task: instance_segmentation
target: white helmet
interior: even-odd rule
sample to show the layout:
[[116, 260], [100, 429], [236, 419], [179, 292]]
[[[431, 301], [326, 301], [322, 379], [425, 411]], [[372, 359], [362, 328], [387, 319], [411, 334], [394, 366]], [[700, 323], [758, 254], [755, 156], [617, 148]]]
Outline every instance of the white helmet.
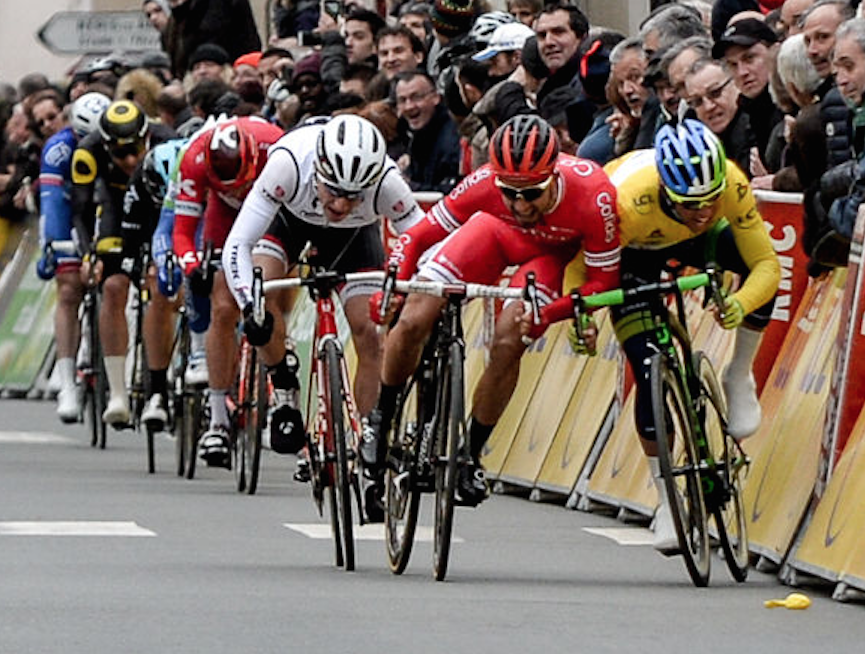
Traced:
[[515, 18], [512, 14], [501, 11], [492, 11], [481, 14], [476, 20], [470, 32], [470, 35], [476, 43], [485, 47], [489, 42], [494, 32], [499, 26], [510, 23], [515, 22]]
[[357, 192], [374, 184], [381, 176], [384, 168], [387, 144], [382, 134], [371, 122], [357, 115], [348, 114], [335, 117], [328, 121], [318, 134], [315, 165], [317, 174], [322, 181], [347, 192]]
[[100, 117], [111, 103], [111, 99], [101, 93], [95, 92], [89, 92], [79, 97], [72, 105], [70, 111], [70, 124], [77, 137], [81, 139], [98, 129]]

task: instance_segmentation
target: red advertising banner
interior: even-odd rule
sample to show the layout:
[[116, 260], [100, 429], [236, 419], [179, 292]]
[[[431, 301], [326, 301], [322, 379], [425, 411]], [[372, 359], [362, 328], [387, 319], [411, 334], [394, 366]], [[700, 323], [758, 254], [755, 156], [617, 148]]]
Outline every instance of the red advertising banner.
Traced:
[[754, 373], [759, 392], [763, 389], [790, 325], [809, 282], [807, 271], [808, 258], [799, 243], [803, 230], [802, 194], [755, 190], [754, 195], [781, 264], [782, 278], [776, 299], [771, 323], [765, 330], [760, 350], [754, 363]]

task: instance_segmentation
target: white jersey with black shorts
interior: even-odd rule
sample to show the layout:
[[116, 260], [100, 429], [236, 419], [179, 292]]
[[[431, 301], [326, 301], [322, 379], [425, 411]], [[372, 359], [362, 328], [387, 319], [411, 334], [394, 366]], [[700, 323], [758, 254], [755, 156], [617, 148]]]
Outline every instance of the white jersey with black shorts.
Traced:
[[[382, 217], [389, 219], [393, 227], [401, 233], [422, 219], [424, 215], [393, 160], [386, 158], [383, 174], [375, 184], [363, 190], [360, 200], [347, 217], [338, 222], [328, 222], [318, 195], [315, 173], [316, 143], [324, 122], [300, 127], [279, 139], [268, 151], [268, 161], [244, 202], [225, 243], [223, 254], [223, 264], [228, 285], [241, 309], [251, 302], [252, 254], [263, 254], [282, 260], [286, 271], [309, 240], [318, 253], [313, 263], [342, 273], [383, 268], [384, 256], [380, 222]], [[378, 285], [347, 285], [339, 292], [342, 302], [355, 295], [368, 295], [379, 289]]]

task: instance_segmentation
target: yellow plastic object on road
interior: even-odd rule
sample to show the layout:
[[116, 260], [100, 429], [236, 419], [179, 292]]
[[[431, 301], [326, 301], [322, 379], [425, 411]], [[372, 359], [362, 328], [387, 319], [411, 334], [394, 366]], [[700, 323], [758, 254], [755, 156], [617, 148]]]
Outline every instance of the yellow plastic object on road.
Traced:
[[783, 599], [774, 599], [765, 601], [763, 605], [767, 608], [776, 608], [781, 607], [793, 610], [801, 610], [806, 609], [811, 606], [811, 601], [809, 597], [801, 593], [792, 593]]

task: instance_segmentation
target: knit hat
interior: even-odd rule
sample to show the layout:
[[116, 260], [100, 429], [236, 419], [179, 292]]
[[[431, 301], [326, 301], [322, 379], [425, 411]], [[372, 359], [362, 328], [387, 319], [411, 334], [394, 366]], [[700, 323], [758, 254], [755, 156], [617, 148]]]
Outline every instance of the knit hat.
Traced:
[[204, 61], [211, 61], [221, 65], [229, 64], [230, 59], [229, 54], [225, 49], [218, 45], [213, 43], [204, 43], [195, 49], [189, 59], [189, 69], [193, 68], [198, 63]]
[[550, 71], [540, 58], [536, 36], [532, 36], [525, 40], [521, 55], [521, 64], [530, 75], [536, 79], [540, 80], [545, 79], [549, 76]]
[[595, 99], [603, 99], [605, 95], [605, 88], [610, 72], [609, 54], [611, 50], [604, 43], [601, 39], [595, 39], [589, 46], [580, 60], [578, 73], [580, 81], [589, 96]]
[[449, 37], [454, 37], [470, 32], [475, 18], [475, 12], [472, 0], [435, 0], [431, 14], [431, 19], [434, 30], [444, 36]]
[[242, 65], [248, 65], [257, 68], [262, 55], [262, 51], [254, 51], [242, 55], [235, 60], [233, 64], [233, 68], [237, 68]]
[[304, 57], [296, 63], [292, 73], [292, 84], [303, 75], [313, 75], [321, 79], [320, 66], [321, 68], [321, 56], [320, 52], [316, 51]]

